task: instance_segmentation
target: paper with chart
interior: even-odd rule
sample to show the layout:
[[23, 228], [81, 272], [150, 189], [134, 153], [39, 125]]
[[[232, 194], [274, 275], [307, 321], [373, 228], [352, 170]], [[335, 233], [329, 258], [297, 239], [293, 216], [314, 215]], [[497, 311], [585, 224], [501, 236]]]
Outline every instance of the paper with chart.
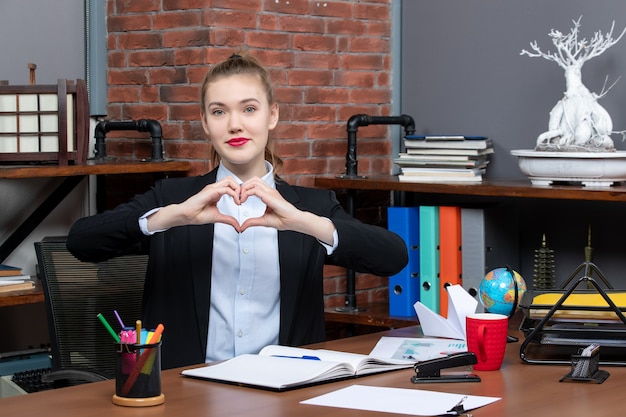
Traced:
[[457, 353], [466, 352], [468, 347], [464, 340], [441, 338], [431, 338], [427, 337], [419, 338], [414, 338], [392, 337], [383, 336], [381, 337], [369, 356], [380, 358], [388, 359], [409, 360], [419, 362], [442, 357]]
[[415, 389], [409, 389], [353, 385], [307, 400], [300, 403], [305, 404], [381, 412], [421, 416], [427, 416], [450, 415], [449, 411], [461, 402], [465, 411], [476, 409], [500, 400], [498, 397], [492, 397], [456, 394]]
[[447, 287], [448, 297], [448, 317], [445, 318], [431, 310], [419, 301], [414, 304], [414, 308], [418, 317], [422, 331], [425, 336], [431, 336], [466, 340], [466, 316], [476, 312], [478, 301], [467, 292], [462, 286], [458, 285], [452, 285]]

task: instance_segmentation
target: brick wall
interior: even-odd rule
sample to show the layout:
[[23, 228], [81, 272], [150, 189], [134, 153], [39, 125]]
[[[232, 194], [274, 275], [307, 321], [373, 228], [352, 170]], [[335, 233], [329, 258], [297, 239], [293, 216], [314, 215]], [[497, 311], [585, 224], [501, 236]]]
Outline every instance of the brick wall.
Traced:
[[[201, 174], [211, 169], [207, 156], [210, 150], [199, 120], [199, 86], [209, 66], [228, 57], [236, 48], [245, 47], [271, 69], [282, 120], [273, 134], [277, 150], [286, 162], [281, 176], [293, 184], [312, 186], [315, 175], [336, 175], [345, 171], [346, 122], [353, 114], [391, 115], [391, 0], [334, 1], [288, 0], [107, 0], [108, 54], [108, 119], [117, 120], [149, 118], [159, 120], [163, 126], [166, 158], [189, 160], [192, 165], [191, 175]], [[389, 129], [385, 126], [371, 126], [358, 129], [359, 174], [387, 174], [391, 170]], [[111, 132], [107, 137], [107, 154], [137, 158], [150, 156], [150, 141], [141, 134]], [[357, 284], [358, 302], [387, 299], [387, 278], [360, 275]], [[327, 268], [325, 282], [328, 307], [344, 304], [345, 271], [339, 268]]]

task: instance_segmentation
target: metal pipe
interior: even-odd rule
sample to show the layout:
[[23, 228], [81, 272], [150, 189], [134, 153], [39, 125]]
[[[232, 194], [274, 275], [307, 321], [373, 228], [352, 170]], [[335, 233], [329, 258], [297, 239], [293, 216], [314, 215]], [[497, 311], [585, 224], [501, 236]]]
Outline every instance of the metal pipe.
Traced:
[[357, 131], [360, 126], [377, 125], [385, 124], [386, 125], [402, 125], [405, 130], [405, 135], [411, 135], [415, 133], [415, 123], [413, 118], [407, 115], [395, 116], [372, 116], [364, 114], [357, 114], [350, 117], [347, 124], [348, 139], [347, 143], [346, 170], [344, 177], [353, 178], [358, 176], [357, 145]]
[[113, 130], [132, 130], [140, 132], [149, 132], [152, 140], [152, 160], [156, 161], [160, 161], [164, 159], [164, 153], [162, 141], [162, 128], [158, 121], [150, 119], [143, 119], [135, 121], [101, 121], [96, 125], [94, 134], [95, 140], [95, 155], [96, 159], [102, 159], [106, 158], [106, 144], [105, 146], [106, 133]]
[[[413, 118], [407, 115], [395, 116], [371, 116], [364, 114], [357, 114], [350, 117], [347, 124], [348, 140], [347, 144], [346, 167], [346, 172], [343, 178], [353, 178], [357, 177], [358, 170], [357, 151], [357, 131], [360, 126], [377, 125], [402, 125], [407, 136], [415, 133], [415, 123]], [[356, 272], [348, 268], [346, 278], [346, 283], [345, 306], [337, 308], [338, 311], [359, 311], [356, 301]], [[351, 216], [355, 217], [355, 190], [349, 190], [347, 205], [347, 211]]]

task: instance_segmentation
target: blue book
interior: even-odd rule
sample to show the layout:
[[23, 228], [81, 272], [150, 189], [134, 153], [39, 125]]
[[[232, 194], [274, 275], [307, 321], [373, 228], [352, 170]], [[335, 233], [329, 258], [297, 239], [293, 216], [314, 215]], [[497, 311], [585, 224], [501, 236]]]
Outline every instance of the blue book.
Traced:
[[434, 312], [439, 313], [440, 296], [439, 283], [439, 208], [436, 206], [419, 206], [419, 212], [420, 256], [420, 300], [423, 304]]
[[419, 207], [388, 207], [388, 229], [398, 234], [403, 239], [407, 246], [408, 252], [408, 264], [397, 274], [389, 277], [389, 312], [391, 316], [411, 317], [416, 315], [413, 304], [419, 300], [420, 289], [419, 272], [420, 268], [419, 245]]
[[4, 264], [0, 264], [0, 277], [9, 276], [17, 276], [22, 275], [22, 270], [21, 268], [8, 265]]

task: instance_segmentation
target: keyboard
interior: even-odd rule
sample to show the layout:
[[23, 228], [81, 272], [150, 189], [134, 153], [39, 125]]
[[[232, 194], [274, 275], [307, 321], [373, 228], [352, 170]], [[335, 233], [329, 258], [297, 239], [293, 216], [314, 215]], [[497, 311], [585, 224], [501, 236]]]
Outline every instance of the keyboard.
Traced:
[[42, 375], [51, 372], [51, 368], [40, 368], [42, 369], [37, 369], [15, 372], [12, 377], [12, 381], [26, 392], [30, 393], [52, 389], [54, 388], [54, 384], [51, 382], [42, 382]]

